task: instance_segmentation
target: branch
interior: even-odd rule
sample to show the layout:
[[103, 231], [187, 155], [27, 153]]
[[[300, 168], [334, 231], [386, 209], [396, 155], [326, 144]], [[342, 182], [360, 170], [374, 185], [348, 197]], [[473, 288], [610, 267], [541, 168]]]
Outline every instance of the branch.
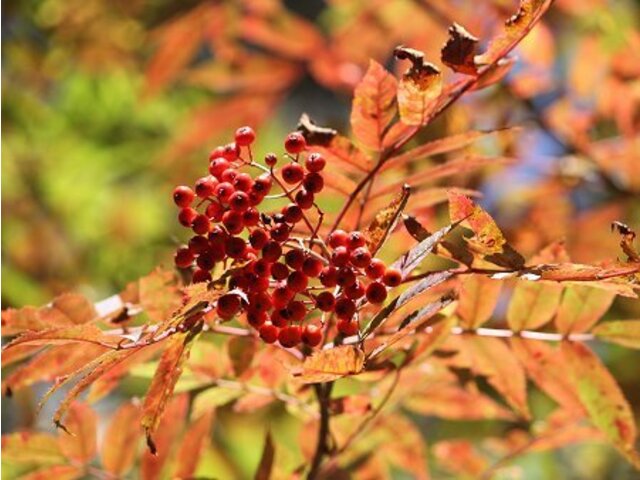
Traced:
[[320, 468], [324, 459], [330, 452], [329, 442], [330, 434], [329, 426], [330, 416], [329, 407], [331, 391], [333, 387], [333, 382], [322, 384], [314, 384], [314, 390], [319, 403], [320, 419], [320, 423], [318, 433], [318, 439], [310, 471], [307, 476], [307, 480], [314, 480], [319, 478]]

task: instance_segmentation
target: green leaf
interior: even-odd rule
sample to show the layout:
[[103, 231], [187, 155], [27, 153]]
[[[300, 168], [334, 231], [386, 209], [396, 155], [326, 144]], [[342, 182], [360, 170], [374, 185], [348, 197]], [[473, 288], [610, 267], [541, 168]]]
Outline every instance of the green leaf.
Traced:
[[603, 340], [621, 345], [630, 348], [640, 349], [640, 320], [622, 320], [618, 321], [610, 321], [602, 323], [593, 329], [593, 334]]

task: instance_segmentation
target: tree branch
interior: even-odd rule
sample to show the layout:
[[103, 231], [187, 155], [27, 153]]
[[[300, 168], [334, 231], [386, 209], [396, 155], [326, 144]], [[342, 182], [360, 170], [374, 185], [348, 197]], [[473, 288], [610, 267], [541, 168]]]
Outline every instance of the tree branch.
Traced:
[[330, 418], [330, 414], [329, 407], [331, 391], [333, 387], [333, 382], [321, 384], [315, 384], [314, 388], [319, 405], [320, 417], [320, 423], [318, 433], [318, 438], [316, 448], [312, 462], [311, 468], [307, 476], [307, 480], [314, 480], [319, 478], [320, 468], [324, 459], [330, 452], [329, 440], [330, 436], [329, 424]]

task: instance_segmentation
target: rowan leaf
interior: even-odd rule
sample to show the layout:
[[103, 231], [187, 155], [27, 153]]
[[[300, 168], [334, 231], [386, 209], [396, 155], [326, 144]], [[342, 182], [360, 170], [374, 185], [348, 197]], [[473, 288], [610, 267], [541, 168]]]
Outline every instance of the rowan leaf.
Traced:
[[464, 220], [468, 222], [475, 235], [470, 243], [471, 247], [483, 254], [493, 254], [503, 252], [503, 247], [506, 243], [506, 239], [493, 219], [486, 211], [476, 204], [469, 198], [454, 191], [449, 191], [449, 210], [451, 222], [458, 222]]
[[139, 406], [129, 402], [123, 403], [113, 415], [107, 427], [101, 450], [101, 462], [104, 470], [117, 477], [122, 477], [126, 475], [133, 466], [138, 453], [139, 440], [142, 434], [139, 424], [141, 416], [141, 411]]
[[636, 234], [629, 226], [619, 221], [612, 222], [612, 230], [616, 230], [621, 237], [620, 246], [623, 251], [627, 256], [629, 262], [640, 262], [640, 255], [637, 251], [634, 245]]
[[67, 413], [65, 430], [58, 438], [60, 448], [64, 455], [72, 461], [82, 464], [88, 464], [95, 457], [97, 450], [96, 436], [97, 434], [97, 415], [90, 407], [83, 403], [75, 402], [70, 407]]
[[[532, 269], [532, 273], [539, 275], [542, 279], [563, 282], [567, 281], [582, 282], [597, 282], [606, 286], [605, 280], [634, 275], [640, 272], [640, 263], [596, 265], [588, 265], [572, 263], [561, 263], [559, 264], [537, 265], [535, 269]], [[625, 295], [636, 298], [638, 296], [632, 293]], [[615, 285], [610, 286], [615, 288]]]
[[265, 438], [265, 442], [259, 464], [255, 476], [254, 475], [255, 480], [269, 480], [271, 477], [274, 460], [275, 448], [272, 436], [270, 431], [267, 431]]
[[519, 331], [529, 329], [536, 329], [544, 325], [552, 319], [558, 308], [563, 288], [560, 284], [550, 282], [532, 281], [522, 280], [517, 282], [507, 309], [507, 321], [512, 330]]
[[143, 409], [143, 414], [141, 422], [147, 437], [147, 441], [150, 451], [155, 454], [156, 449], [152, 437], [159, 424], [167, 403], [182, 372], [184, 364], [188, 358], [194, 337], [192, 332], [175, 334], [166, 341], [166, 346], [144, 400]]
[[524, 370], [511, 350], [502, 340], [490, 337], [472, 336], [464, 336], [464, 343], [472, 360], [474, 373], [486, 376], [488, 383], [492, 385], [517, 412], [526, 419], [531, 418], [527, 403], [526, 390], [526, 381]]
[[574, 384], [580, 399], [594, 425], [602, 431], [610, 442], [622, 452], [625, 457], [640, 469], [640, 457], [634, 446], [637, 436], [636, 426], [631, 407], [627, 401], [612, 375], [589, 348], [583, 344], [574, 342], [562, 342], [560, 347], [565, 363], [567, 373]]
[[410, 126], [418, 126], [426, 124], [435, 112], [442, 92], [442, 76], [440, 70], [434, 65], [426, 61], [422, 52], [404, 47], [397, 47], [394, 51], [395, 57], [400, 60], [409, 59], [413, 65], [404, 73], [398, 87], [397, 95], [400, 118], [403, 123]]
[[192, 416], [197, 418], [218, 407], [225, 405], [234, 400], [244, 395], [244, 392], [239, 389], [229, 388], [222, 386], [213, 386], [198, 394], [193, 403], [192, 412]]
[[392, 264], [392, 267], [400, 270], [402, 274], [403, 278], [405, 278], [422, 263], [426, 256], [432, 252], [436, 246], [452, 229], [455, 225], [448, 225], [434, 233], [420, 242], [403, 255]]
[[572, 285], [566, 287], [560, 303], [557, 315], [554, 321], [559, 332], [564, 334], [585, 332], [590, 330], [601, 317], [607, 312], [615, 297], [615, 293], [605, 290], [584, 286]]
[[475, 64], [479, 66], [491, 64], [503, 57], [526, 35], [541, 17], [551, 4], [550, 0], [520, 0], [518, 12], [505, 21], [505, 25], [501, 32], [491, 40], [486, 51], [482, 54], [475, 57]]
[[339, 135], [335, 135], [331, 140], [329, 144], [325, 146], [315, 146], [314, 150], [322, 154], [326, 159], [328, 166], [337, 165], [352, 173], [368, 172], [371, 163], [369, 157], [348, 139]]
[[561, 406], [578, 414], [584, 410], [575, 390], [566, 374], [562, 355], [559, 350], [541, 341], [524, 339], [517, 337], [511, 337], [510, 344], [513, 352], [523, 366], [528, 376], [536, 385], [541, 390]]
[[401, 214], [405, 207], [409, 197], [410, 191], [408, 186], [404, 186], [402, 190], [392, 201], [389, 205], [378, 212], [372, 221], [365, 230], [364, 234], [368, 248], [372, 255], [375, 255], [385, 242], [391, 232], [394, 228]]
[[338, 347], [317, 351], [304, 360], [301, 371], [297, 374], [303, 383], [322, 383], [332, 381], [345, 376], [354, 375], [359, 373], [363, 370], [365, 357], [364, 352], [359, 348], [352, 345], [343, 345]]
[[19, 336], [4, 347], [3, 351], [19, 346], [26, 345], [36, 345], [38, 346], [64, 344], [82, 342], [90, 343], [109, 348], [115, 348], [122, 338], [117, 336], [104, 334], [98, 327], [92, 324], [82, 324], [68, 327], [49, 328], [36, 331], [28, 331]]
[[178, 478], [183, 479], [194, 478], [199, 461], [206, 446], [210, 433], [213, 414], [213, 410], [203, 414], [190, 424], [188, 429], [185, 433], [176, 456], [176, 460], [175, 472], [172, 478]]
[[474, 58], [477, 53], [478, 39], [472, 35], [463, 27], [456, 23], [449, 27], [448, 32], [449, 36], [447, 41], [441, 51], [441, 59], [443, 63], [450, 67], [453, 71], [470, 75], [477, 75], [477, 67], [475, 63]]
[[2, 435], [2, 450], [3, 460], [9, 460], [14, 463], [24, 464], [49, 465], [64, 463], [67, 461], [60, 448], [57, 437], [50, 434], [27, 431], [20, 431]]
[[476, 329], [489, 320], [497, 304], [502, 286], [502, 282], [495, 280], [483, 275], [468, 275], [463, 278], [459, 292], [458, 305], [456, 312], [460, 318], [460, 324], [463, 328], [470, 329]]
[[438, 442], [432, 449], [437, 460], [440, 465], [449, 471], [464, 478], [481, 478], [483, 473], [486, 471], [489, 465], [488, 459], [481, 455], [474, 446], [472, 442], [465, 440], [448, 440]]
[[84, 476], [84, 472], [81, 467], [73, 465], [55, 465], [33, 471], [19, 477], [20, 480], [49, 480], [53, 478], [57, 480], [73, 480]]
[[388, 126], [396, 114], [397, 108], [396, 100], [397, 86], [397, 79], [376, 61], [371, 60], [368, 69], [360, 83], [355, 88], [350, 120], [352, 129], [356, 139], [366, 148], [376, 151], [382, 150], [383, 137]]
[[229, 356], [233, 370], [236, 376], [239, 377], [250, 367], [257, 349], [257, 344], [255, 339], [251, 337], [233, 337], [227, 344]]
[[174, 273], [168, 270], [156, 269], [154, 272], [138, 280], [139, 296], [139, 301], [141, 306], [150, 318], [152, 322], [157, 323], [163, 322], [170, 318], [177, 309], [181, 307], [182, 303], [182, 296], [179, 291], [176, 277]]
[[605, 341], [618, 344], [629, 348], [640, 349], [640, 320], [621, 320], [617, 321], [610, 321], [599, 324], [593, 330], [593, 334]]

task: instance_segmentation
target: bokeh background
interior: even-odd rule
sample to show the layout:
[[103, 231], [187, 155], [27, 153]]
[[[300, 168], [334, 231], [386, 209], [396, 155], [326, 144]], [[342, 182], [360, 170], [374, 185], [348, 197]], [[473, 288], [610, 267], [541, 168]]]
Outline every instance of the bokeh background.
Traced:
[[[171, 252], [183, 238], [170, 197], [174, 185], [193, 181], [203, 169], [210, 149], [228, 140], [235, 127], [249, 123], [259, 131], [258, 151], [279, 147], [284, 134], [295, 127], [300, 114], [307, 111], [316, 122], [347, 132], [352, 91], [372, 58], [400, 71], [391, 58], [393, 47], [401, 43], [425, 51], [428, 58], [437, 61], [450, 21], [457, 21], [483, 40], [516, 5], [511, 1], [388, 0], [278, 1], [25, 0], [2, 3], [2, 308], [43, 304], [60, 292], [76, 289], [99, 301], [160, 264], [171, 265]], [[607, 230], [614, 219], [640, 227], [640, 1], [557, 0], [544, 20], [515, 52], [520, 61], [501, 84], [468, 96], [423, 133], [422, 141], [472, 129], [520, 125], [520, 131], [469, 147], [469, 152], [517, 159], [514, 165], [443, 179], [437, 185], [470, 187], [484, 192], [482, 203], [494, 214], [520, 252], [531, 254], [557, 238], [565, 238], [573, 259], [584, 263], [618, 256], [617, 238]], [[584, 445], [525, 459], [525, 478], [637, 479], [608, 447]], [[639, 414], [640, 406], [638, 354], [609, 346], [599, 350]], [[433, 423], [423, 425], [434, 439], [499, 432], [500, 425]], [[3, 432], [39, 421], [28, 412], [33, 399], [3, 404]], [[611, 315], [626, 318], [640, 317], [638, 302], [618, 301]], [[243, 442], [250, 437], [248, 421], [235, 417], [227, 428]], [[243, 461], [232, 453], [226, 460], [239, 472]], [[423, 210], [426, 220], [437, 218], [437, 207]], [[435, 163], [448, 159], [443, 156], [428, 160]], [[221, 446], [233, 452], [233, 441]]]

